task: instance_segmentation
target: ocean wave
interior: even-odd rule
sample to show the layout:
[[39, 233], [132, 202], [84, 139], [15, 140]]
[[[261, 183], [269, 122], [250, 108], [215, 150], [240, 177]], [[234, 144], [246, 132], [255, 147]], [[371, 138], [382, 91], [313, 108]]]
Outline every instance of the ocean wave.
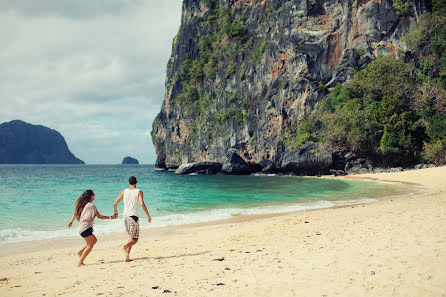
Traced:
[[[181, 225], [197, 223], [202, 223], [228, 219], [239, 216], [248, 215], [274, 214], [316, 209], [329, 208], [334, 206], [351, 205], [369, 203], [377, 201], [377, 199], [363, 198], [356, 200], [332, 200], [334, 201], [323, 200], [283, 205], [271, 205], [259, 207], [243, 208], [228, 208], [214, 209], [205, 211], [186, 213], [177, 213], [161, 215], [153, 218], [153, 222], [149, 224], [144, 215], [140, 221], [141, 229]], [[70, 238], [79, 236], [76, 226], [70, 229], [67, 228], [55, 230], [29, 230], [18, 228], [0, 230], [0, 244], [42, 240], [48, 240], [62, 238]], [[124, 224], [122, 219], [114, 220], [96, 220], [94, 227], [95, 234], [99, 235], [120, 232], [125, 232]]]
[[272, 173], [254, 173], [250, 175], [254, 176], [276, 176], [276, 174]]

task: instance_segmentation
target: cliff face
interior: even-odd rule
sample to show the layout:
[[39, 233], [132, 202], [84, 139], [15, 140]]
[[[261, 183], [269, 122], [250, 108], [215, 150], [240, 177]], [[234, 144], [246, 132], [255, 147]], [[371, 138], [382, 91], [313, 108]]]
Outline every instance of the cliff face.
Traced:
[[84, 164], [84, 162], [75, 157], [70, 151], [62, 135], [56, 131], [40, 125], [34, 125], [18, 120], [4, 123], [0, 125], [0, 164]]
[[320, 157], [322, 163], [331, 162], [330, 157], [317, 152], [317, 148], [311, 147], [293, 150], [285, 145], [285, 140], [304, 116], [312, 112], [329, 89], [352, 78], [355, 72], [362, 69], [377, 56], [406, 49], [402, 36], [411, 28], [415, 27], [418, 16], [427, 9], [424, 1], [411, 2], [410, 12], [402, 12], [393, 8], [391, 0], [297, 0], [293, 1], [279, 0], [274, 1], [262, 0], [184, 0], [181, 27], [173, 42], [172, 55], [168, 63], [165, 98], [160, 112], [153, 124], [152, 137], [157, 153], [156, 166], [163, 168], [175, 168], [184, 163], [197, 162], [224, 162], [229, 150], [234, 151], [250, 164], [254, 164], [264, 171], [288, 167], [295, 159], [311, 153], [316, 162]]

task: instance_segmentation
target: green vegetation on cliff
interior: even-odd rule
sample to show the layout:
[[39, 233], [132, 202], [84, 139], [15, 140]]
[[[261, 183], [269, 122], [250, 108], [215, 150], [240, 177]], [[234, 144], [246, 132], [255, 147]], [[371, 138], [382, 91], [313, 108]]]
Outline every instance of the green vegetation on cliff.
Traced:
[[307, 142], [323, 143], [335, 151], [350, 151], [381, 164], [392, 165], [406, 165], [421, 161], [442, 164], [446, 163], [446, 22], [445, 0], [433, 2], [433, 12], [423, 15], [418, 28], [406, 34], [406, 39], [412, 52], [412, 57], [406, 57], [403, 62], [402, 53], [379, 57], [368, 65], [363, 71], [358, 72], [352, 81], [346, 84], [337, 86], [324, 99], [316, 112], [290, 129], [284, 144], [296, 148]]
[[[264, 40], [257, 36], [249, 36], [245, 26], [246, 18], [244, 14], [246, 8], [242, 7], [238, 9], [220, 8], [219, 1], [208, 0], [204, 2], [209, 9], [203, 16], [192, 18], [196, 25], [205, 33], [193, 41], [198, 49], [197, 54], [182, 61], [179, 71], [172, 79], [172, 83], [181, 85], [181, 92], [172, 98], [170, 105], [180, 105], [183, 113], [192, 119], [192, 131], [188, 138], [188, 144], [192, 144], [195, 137], [206, 138], [210, 140], [218, 134], [224, 134], [223, 124], [229, 120], [241, 126], [247, 123], [249, 119], [248, 115], [250, 106], [250, 98], [242, 98], [239, 94], [225, 91], [226, 80], [234, 77], [239, 74], [236, 78], [242, 80], [246, 78], [244, 70], [248, 68], [248, 63], [259, 60], [269, 42]], [[218, 93], [212, 95], [208, 93], [206, 84], [214, 84], [217, 77], [225, 79], [218, 83]], [[226, 101], [223, 106], [217, 104], [216, 97]], [[246, 51], [253, 53], [251, 59], [245, 59]], [[175, 38], [174, 46], [178, 45]]]

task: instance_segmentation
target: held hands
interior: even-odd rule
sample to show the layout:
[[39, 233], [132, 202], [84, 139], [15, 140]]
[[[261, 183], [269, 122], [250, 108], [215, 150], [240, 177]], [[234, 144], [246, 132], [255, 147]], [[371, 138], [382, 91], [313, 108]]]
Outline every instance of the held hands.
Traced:
[[113, 214], [115, 215], [111, 216], [111, 219], [117, 219], [118, 218], [118, 214]]

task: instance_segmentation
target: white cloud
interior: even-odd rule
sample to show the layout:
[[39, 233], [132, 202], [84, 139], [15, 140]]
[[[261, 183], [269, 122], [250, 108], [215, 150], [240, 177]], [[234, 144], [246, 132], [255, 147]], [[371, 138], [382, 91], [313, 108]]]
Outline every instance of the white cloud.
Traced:
[[[88, 163], [119, 163], [125, 155], [140, 156], [140, 163], [154, 163], [155, 155], [149, 134], [154, 118], [159, 111], [163, 96], [166, 65], [170, 55], [172, 40], [180, 26], [181, 0], [149, 1], [120, 1], [114, 0], [102, 1], [100, 6], [96, 1], [72, 1], [46, 0], [42, 1], [3, 1], [0, 5], [0, 38], [2, 45], [0, 52], [0, 105], [0, 122], [19, 119], [36, 124], [41, 124], [57, 130], [64, 136], [74, 154]], [[84, 140], [89, 142], [87, 147]]]

